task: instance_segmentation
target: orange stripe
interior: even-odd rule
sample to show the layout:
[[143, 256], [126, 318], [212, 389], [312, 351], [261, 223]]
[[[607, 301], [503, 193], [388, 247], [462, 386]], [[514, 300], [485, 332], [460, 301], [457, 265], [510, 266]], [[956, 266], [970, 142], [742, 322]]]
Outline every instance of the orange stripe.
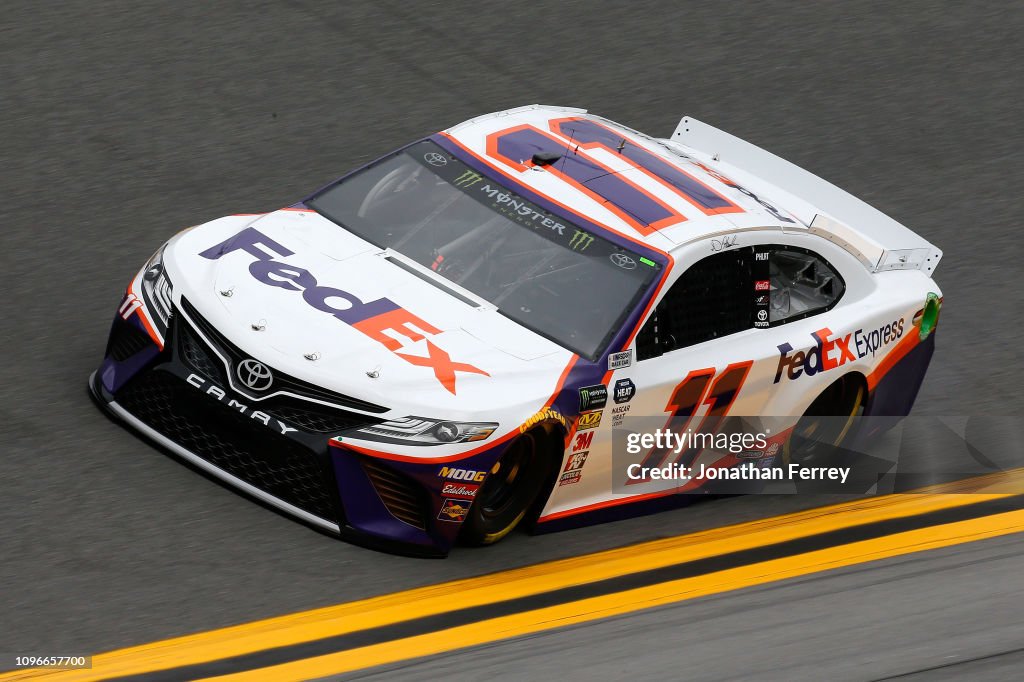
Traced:
[[892, 348], [892, 350], [887, 354], [873, 371], [867, 376], [868, 389], [873, 390], [885, 375], [914, 348], [920, 343], [919, 326], [913, 326], [909, 334]]

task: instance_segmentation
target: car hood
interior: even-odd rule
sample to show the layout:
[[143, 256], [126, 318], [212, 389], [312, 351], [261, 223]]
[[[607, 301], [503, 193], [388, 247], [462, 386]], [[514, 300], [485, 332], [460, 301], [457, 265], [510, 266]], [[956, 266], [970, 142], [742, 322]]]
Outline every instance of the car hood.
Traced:
[[174, 298], [186, 297], [203, 316], [245, 353], [277, 370], [324, 387], [411, 414], [473, 419], [492, 409], [505, 408], [519, 411], [535, 409], [554, 392], [563, 369], [574, 357], [572, 353], [500, 314], [494, 307], [469, 300], [426, 271], [402, 262], [400, 256], [380, 249], [309, 210], [285, 209], [259, 217], [225, 217], [191, 230], [172, 241], [165, 253], [165, 265], [174, 287]]

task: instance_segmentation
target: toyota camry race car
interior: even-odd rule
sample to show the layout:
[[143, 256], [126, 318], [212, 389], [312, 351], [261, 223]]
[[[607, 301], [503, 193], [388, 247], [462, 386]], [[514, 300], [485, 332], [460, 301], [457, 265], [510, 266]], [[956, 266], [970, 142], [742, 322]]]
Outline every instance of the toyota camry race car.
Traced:
[[[408, 553], [444, 556], [458, 538], [471, 544], [495, 543], [519, 523], [541, 531], [648, 509], [680, 489], [674, 481], [625, 479], [628, 463], [665, 463], [665, 449], [613, 449], [613, 433], [635, 416], [693, 419], [731, 414], [785, 416], [789, 426], [753, 452], [690, 451], [687, 458], [741, 466], [752, 457], [782, 457], [780, 445], [818, 427], [815, 416], [904, 415], [910, 410], [933, 352], [940, 291], [931, 277], [942, 252], [899, 223], [805, 170], [695, 119], [684, 117], [669, 139], [653, 138], [579, 109], [534, 105], [481, 116], [392, 152], [281, 211], [225, 217], [182, 231], [160, 247], [132, 280], [117, 310], [103, 362], [89, 381], [94, 398], [117, 419], [218, 479], [323, 530], [357, 542]], [[827, 439], [839, 444], [850, 430], [846, 422]]]

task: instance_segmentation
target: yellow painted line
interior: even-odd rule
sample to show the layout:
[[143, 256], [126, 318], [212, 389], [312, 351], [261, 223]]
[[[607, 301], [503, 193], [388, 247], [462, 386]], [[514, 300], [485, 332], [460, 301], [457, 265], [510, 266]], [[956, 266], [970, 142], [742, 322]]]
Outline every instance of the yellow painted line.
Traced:
[[910, 531], [721, 571], [491, 619], [444, 630], [245, 672], [208, 678], [220, 682], [239, 682], [255, 680], [273, 680], [281, 682], [318, 678], [407, 660], [609, 617], [649, 608], [852, 565], [1024, 531], [1024, 509], [990, 516]]
[[476, 606], [490, 604], [691, 561], [891, 519], [912, 516], [1009, 496], [1024, 489], [1024, 468], [929, 488], [929, 494], [905, 494], [863, 498], [848, 502], [594, 553], [415, 589], [125, 648], [93, 656], [93, 669], [64, 671], [36, 670], [0, 674], [0, 681], [58, 676], [62, 680], [96, 680], [192, 665], [364, 630]]

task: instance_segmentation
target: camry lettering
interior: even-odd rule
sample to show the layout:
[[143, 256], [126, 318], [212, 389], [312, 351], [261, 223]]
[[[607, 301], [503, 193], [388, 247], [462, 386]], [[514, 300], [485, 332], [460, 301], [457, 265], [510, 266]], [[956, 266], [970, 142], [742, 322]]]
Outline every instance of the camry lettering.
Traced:
[[[250, 418], [255, 419], [267, 426], [272, 428], [271, 421], [275, 422], [274, 426], [279, 429], [281, 434], [298, 431], [296, 429], [288, 426], [279, 420], [273, 419], [262, 411], [250, 411], [248, 406], [238, 402], [234, 399], [230, 399], [227, 403], [227, 407], [237, 409], [242, 414], [249, 413]], [[186, 378], [186, 382], [196, 388], [201, 390], [205, 389], [205, 394], [212, 396], [222, 403], [226, 397], [226, 392], [221, 388], [210, 383], [205, 378], [193, 373]]]
[[[332, 316], [381, 344], [410, 364], [431, 368], [440, 384], [452, 394], [456, 394], [456, 372], [469, 373], [490, 376], [487, 372], [467, 363], [452, 361], [448, 353], [431, 342], [427, 337], [440, 334], [441, 330], [384, 297], [365, 302], [352, 293], [334, 287], [322, 286], [309, 270], [274, 259], [292, 256], [294, 252], [250, 226], [224, 241], [201, 252], [200, 256], [214, 261], [232, 252], [244, 252], [256, 258], [249, 266], [249, 273], [257, 280], [266, 285], [302, 293], [303, 300], [312, 307]], [[425, 340], [428, 353], [426, 357], [397, 352], [409, 344]]]

